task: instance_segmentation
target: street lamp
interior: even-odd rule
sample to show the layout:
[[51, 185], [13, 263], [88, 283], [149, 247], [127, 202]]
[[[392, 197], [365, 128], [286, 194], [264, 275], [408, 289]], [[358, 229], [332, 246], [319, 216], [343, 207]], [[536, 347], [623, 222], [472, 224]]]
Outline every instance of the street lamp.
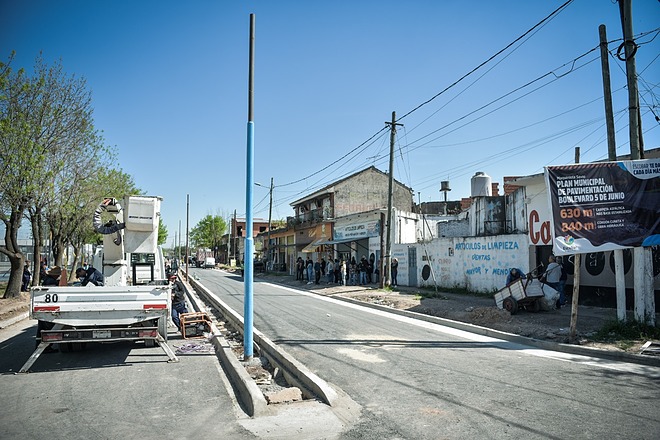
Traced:
[[[273, 187], [273, 178], [271, 177], [269, 192], [269, 196], [270, 200], [269, 205], [268, 230], [268, 234], [267, 238], [268, 244], [268, 257], [267, 264], [269, 261], [272, 265], [271, 244], [271, 227], [272, 209]], [[265, 186], [255, 182], [255, 185], [266, 188]]]

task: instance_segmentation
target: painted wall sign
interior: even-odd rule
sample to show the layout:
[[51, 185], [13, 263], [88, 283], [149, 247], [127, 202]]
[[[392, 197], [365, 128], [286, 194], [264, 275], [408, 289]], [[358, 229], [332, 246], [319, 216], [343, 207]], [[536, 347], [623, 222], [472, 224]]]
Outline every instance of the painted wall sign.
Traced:
[[541, 222], [540, 216], [537, 210], [531, 210], [529, 216], [529, 237], [532, 244], [537, 245], [550, 245], [552, 240], [551, 229], [551, 225], [550, 220], [548, 220]]
[[334, 240], [340, 240], [352, 238], [356, 240], [371, 237], [375, 237], [380, 235], [380, 220], [372, 220], [367, 222], [355, 223], [344, 226], [339, 226], [335, 225], [334, 232]]

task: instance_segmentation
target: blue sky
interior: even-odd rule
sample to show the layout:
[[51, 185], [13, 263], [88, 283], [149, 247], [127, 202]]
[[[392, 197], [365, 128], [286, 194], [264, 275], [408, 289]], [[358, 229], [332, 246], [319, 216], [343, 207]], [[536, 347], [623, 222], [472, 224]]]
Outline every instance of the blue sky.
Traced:
[[[256, 14], [254, 180], [267, 187], [274, 177], [273, 219], [293, 215], [289, 202], [370, 165], [388, 171], [389, 134], [385, 131], [366, 143], [385, 126], [394, 110], [403, 126], [397, 131], [395, 177], [414, 190], [415, 201], [441, 200], [440, 181], [449, 179], [451, 201], [470, 196], [470, 177], [481, 170], [501, 184], [503, 176], [539, 173], [545, 165], [573, 163], [575, 145], [581, 147], [583, 162], [606, 158], [607, 147], [599, 54], [596, 50], [572, 62], [598, 45], [598, 24], [606, 24], [609, 41], [622, 39], [618, 5], [609, 0], [575, 0], [550, 21], [446, 92], [441, 92], [559, 8], [565, 1], [364, 0], [310, 1], [160, 1], [0, 0], [0, 55], [6, 60], [13, 49], [17, 52], [13, 67], [31, 67], [40, 50], [47, 61], [60, 60], [67, 73], [85, 77], [93, 95], [95, 125], [119, 154], [117, 167], [128, 173], [147, 194], [164, 196], [162, 215], [170, 233], [167, 246], [174, 242], [174, 232], [186, 226], [186, 195], [190, 194], [190, 226], [206, 215], [246, 214], [245, 197], [249, 13]], [[634, 31], [640, 44], [637, 54], [645, 148], [659, 148], [660, 84], [660, 1], [633, 0]], [[629, 153], [625, 64], [610, 56], [618, 153]], [[254, 217], [268, 218], [268, 188], [254, 187]]]

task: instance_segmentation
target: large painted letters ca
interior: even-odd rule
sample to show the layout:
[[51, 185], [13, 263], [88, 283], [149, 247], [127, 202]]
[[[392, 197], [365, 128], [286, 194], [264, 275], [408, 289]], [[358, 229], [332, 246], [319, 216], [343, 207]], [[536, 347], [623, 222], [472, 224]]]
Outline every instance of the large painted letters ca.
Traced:
[[539, 244], [539, 241], [546, 245], [551, 243], [550, 220], [546, 221], [540, 224], [540, 229], [538, 227], [540, 220], [539, 213], [535, 210], [531, 210], [529, 217], [529, 235], [531, 242], [535, 245]]

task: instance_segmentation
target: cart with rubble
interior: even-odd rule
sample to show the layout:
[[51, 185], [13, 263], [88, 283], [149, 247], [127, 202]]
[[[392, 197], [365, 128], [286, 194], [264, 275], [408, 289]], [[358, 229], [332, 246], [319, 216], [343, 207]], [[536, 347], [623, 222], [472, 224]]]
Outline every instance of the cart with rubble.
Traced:
[[533, 312], [539, 312], [543, 307], [542, 301], [545, 297], [542, 283], [529, 276], [525, 279], [518, 279], [498, 291], [494, 296], [497, 307], [508, 311], [512, 315], [516, 313], [521, 309]]

